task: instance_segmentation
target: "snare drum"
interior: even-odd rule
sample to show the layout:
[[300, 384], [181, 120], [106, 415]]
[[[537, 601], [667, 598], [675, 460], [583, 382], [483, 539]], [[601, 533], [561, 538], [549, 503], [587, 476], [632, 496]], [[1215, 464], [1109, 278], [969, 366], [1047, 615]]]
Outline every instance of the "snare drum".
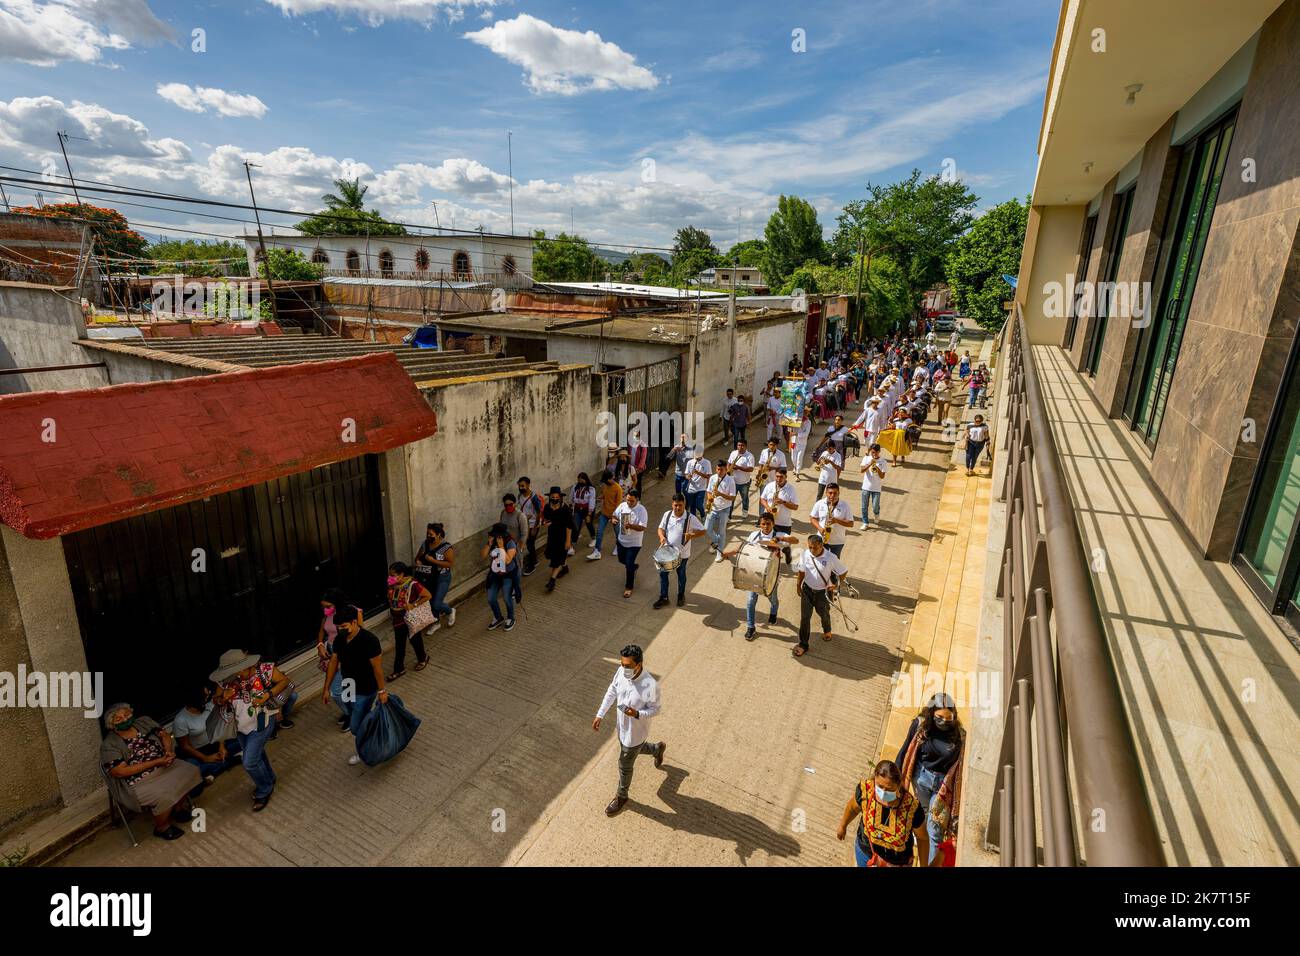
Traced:
[[665, 545], [654, 551], [653, 560], [658, 570], [666, 572], [675, 570], [681, 564], [681, 553], [678, 547], [671, 545]]
[[733, 587], [739, 590], [756, 592], [769, 596], [776, 586], [779, 570], [778, 554], [763, 544], [755, 542], [747, 542], [741, 547], [733, 568]]

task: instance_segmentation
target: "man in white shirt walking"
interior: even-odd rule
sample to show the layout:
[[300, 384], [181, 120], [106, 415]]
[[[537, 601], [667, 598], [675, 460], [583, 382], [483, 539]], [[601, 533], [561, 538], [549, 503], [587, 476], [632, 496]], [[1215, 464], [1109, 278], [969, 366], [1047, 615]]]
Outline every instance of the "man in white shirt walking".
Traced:
[[879, 524], [881, 492], [883, 479], [888, 467], [881, 454], [881, 445], [873, 443], [869, 447], [867, 456], [863, 461], [861, 490], [862, 522], [862, 530], [869, 530], [869, 517], [868, 512], [870, 508]]
[[686, 469], [688, 510], [702, 520], [706, 519], [705, 499], [712, 470], [709, 460], [704, 457], [703, 442], [698, 442], [693, 448], [692, 457]]
[[[788, 535], [792, 532], [793, 514], [799, 508], [797, 491], [788, 481], [788, 473], [786, 467], [777, 468], [775, 479], [767, 484], [760, 495], [760, 504], [765, 511], [773, 515], [775, 531], [782, 535]], [[792, 557], [790, 547], [782, 548], [787, 566], [791, 564]]]
[[819, 469], [819, 483], [817, 495], [817, 500], [821, 500], [828, 486], [837, 482], [843, 467], [843, 460], [828, 435], [828, 439], [824, 448], [818, 456], [816, 463]]
[[788, 463], [785, 453], [778, 447], [779, 441], [777, 437], [768, 437], [766, 446], [760, 453], [758, 464], [758, 480], [760, 493], [768, 480], [770, 470], [788, 468]]
[[853, 526], [853, 518], [850, 506], [840, 499], [840, 487], [837, 482], [826, 485], [826, 494], [813, 505], [810, 514], [810, 519], [816, 533], [822, 537], [825, 545], [837, 558], [841, 558], [845, 540], [845, 529]]
[[[685, 494], [674, 493], [670, 509], [664, 513], [658, 527], [658, 538], [661, 547], [670, 545], [679, 548], [680, 562], [676, 568], [677, 584], [677, 607], [685, 606], [686, 571], [691, 552], [691, 543], [693, 539], [707, 534], [705, 528], [698, 518], [686, 511]], [[668, 605], [669, 571], [659, 570], [660, 594], [653, 607], [657, 609]]]
[[636, 757], [641, 754], [653, 755], [656, 768], [662, 768], [666, 744], [661, 741], [655, 744], [648, 743], [651, 718], [660, 712], [660, 698], [657, 682], [643, 667], [643, 651], [639, 645], [630, 644], [622, 648], [620, 665], [607, 690], [592, 724], [593, 731], [599, 731], [603, 717], [612, 705], [616, 705], [616, 723], [620, 751], [618, 761], [619, 777], [617, 794], [604, 810], [608, 817], [619, 813], [627, 801]]
[[804, 417], [801, 425], [794, 433], [792, 440], [791, 456], [793, 469], [796, 475], [796, 480], [801, 480], [801, 470], [803, 458], [807, 448], [808, 441], [812, 427], [813, 406], [809, 405], [804, 409]]
[[626, 492], [624, 501], [615, 509], [613, 517], [617, 528], [616, 538], [618, 558], [626, 570], [626, 580], [623, 598], [630, 598], [633, 590], [637, 567], [637, 558], [642, 546], [644, 532], [648, 523], [648, 514], [644, 506], [640, 504], [640, 497], [634, 488]]
[[727, 460], [732, 469], [732, 475], [735, 481], [737, 493], [742, 503], [742, 517], [749, 517], [749, 495], [755, 468], [755, 462], [753, 454], [749, 452], [746, 438], [737, 439], [736, 447], [729, 455]]
[[726, 528], [737, 493], [734, 479], [730, 476], [730, 466], [727, 459], [718, 459], [717, 470], [709, 481], [707, 492], [707, 502], [708, 514], [705, 526], [711, 542], [710, 550], [715, 553], [715, 563], [722, 561], [722, 552], [726, 537]]
[[801, 597], [801, 616], [799, 645], [792, 650], [793, 657], [801, 657], [809, 651], [811, 617], [815, 609], [818, 613], [822, 627], [822, 639], [827, 642], [833, 637], [830, 613], [830, 602], [835, 596], [838, 576], [846, 574], [848, 569], [836, 556], [825, 547], [821, 535], [813, 534], [808, 537], [808, 547], [804, 549], [794, 567], [796, 572], [796, 591]]
[[[759, 528], [747, 536], [746, 543], [760, 544], [774, 552], [787, 548], [798, 541], [796, 537], [776, 532], [771, 514], [763, 511], [759, 518]], [[747, 628], [744, 636], [747, 641], [753, 641], [756, 635], [755, 612], [760, 592], [750, 591], [747, 598], [746, 611], [746, 620]], [[768, 625], [776, 624], [779, 605], [779, 587], [774, 587], [769, 596], [770, 607]], [[724, 558], [733, 559], [742, 549], [738, 547], [723, 554]]]

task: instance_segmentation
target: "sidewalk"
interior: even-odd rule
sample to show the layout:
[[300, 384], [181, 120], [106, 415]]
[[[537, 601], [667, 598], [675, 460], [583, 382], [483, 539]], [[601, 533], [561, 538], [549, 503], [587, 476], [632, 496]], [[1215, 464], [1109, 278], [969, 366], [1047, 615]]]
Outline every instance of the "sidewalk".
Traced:
[[[836, 638], [795, 661], [798, 612], [792, 577], [782, 575], [780, 624], [769, 628], [761, 615], [758, 640], [744, 642], [744, 595], [731, 587], [731, 565], [711, 563], [704, 538], [695, 543], [686, 608], [651, 609], [659, 583], [647, 547], [632, 599], [622, 600], [622, 569], [611, 556], [587, 563], [585, 539], [554, 594], [544, 593], [544, 569], [525, 580], [525, 609], [514, 632], [486, 631], [489, 614], [480, 593], [460, 606], [457, 625], [430, 638], [431, 667], [398, 680], [391, 689], [425, 722], [406, 753], [376, 769], [346, 766], [352, 738], [336, 733], [331, 711], [307, 694], [294, 730], [282, 732], [270, 755], [280, 779], [275, 797], [265, 813], [249, 813], [250, 785], [241, 769], [222, 777], [198, 801], [208, 814], [208, 830], [169, 844], [149, 838], [147, 818], [135, 818], [142, 845], [132, 850], [122, 830], [105, 830], [60, 861], [70, 865], [602, 865], [849, 864], [853, 849], [833, 837], [843, 806], [878, 749], [889, 689], [913, 610], [951, 451], [933, 424], [907, 465], [889, 472], [882, 508], [884, 527], [850, 531], [844, 555], [861, 595], [843, 603], [860, 630], [850, 634], [836, 614]], [[664, 770], [639, 760], [628, 806], [612, 821], [602, 814], [617, 780], [613, 718], [593, 734], [590, 721], [617, 664], [618, 648], [633, 640], [646, 648], [646, 665], [660, 681], [665, 704], [650, 736], [669, 742]], [[650, 518], [656, 525], [672, 493], [672, 478], [645, 487]], [[804, 537], [817, 483], [806, 467], [794, 533]], [[846, 500], [858, 511], [860, 473], [856, 458], [842, 477]], [[754, 521], [732, 520], [730, 542], [748, 533]], [[751, 444], [764, 436], [758, 426], [750, 429]]]

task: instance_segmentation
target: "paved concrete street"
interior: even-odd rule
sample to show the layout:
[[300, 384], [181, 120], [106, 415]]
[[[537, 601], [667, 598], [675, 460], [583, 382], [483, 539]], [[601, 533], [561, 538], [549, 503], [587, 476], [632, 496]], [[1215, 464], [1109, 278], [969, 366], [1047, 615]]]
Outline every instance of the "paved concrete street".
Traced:
[[[122, 830], [105, 830], [63, 860], [73, 865], [688, 865], [850, 865], [852, 846], [833, 837], [839, 815], [855, 783], [878, 752], [890, 685], [913, 610], [951, 452], [933, 421], [908, 464], [889, 473], [882, 508], [884, 527], [850, 531], [844, 555], [861, 596], [843, 601], [859, 629], [853, 634], [836, 613], [834, 641], [825, 644], [814, 631], [811, 654], [793, 659], [799, 608], [791, 576], [782, 575], [780, 623], [766, 627], [766, 600], [759, 600], [759, 639], [745, 642], [743, 593], [732, 589], [730, 564], [713, 564], [703, 537], [695, 542], [687, 606], [652, 610], [658, 584], [647, 533], [635, 595], [622, 599], [622, 570], [609, 549], [601, 562], [585, 562], [586, 538], [555, 593], [544, 593], [545, 569], [525, 579], [525, 609], [514, 632], [486, 631], [489, 613], [481, 593], [460, 607], [457, 625], [431, 637], [431, 667], [398, 680], [391, 688], [425, 722], [405, 754], [378, 769], [346, 766], [353, 740], [336, 732], [332, 710], [319, 702], [319, 685], [270, 751], [280, 781], [269, 809], [257, 816], [249, 811], [251, 788], [241, 768], [222, 777], [198, 801], [207, 811], [207, 830], [168, 844], [149, 837], [147, 819], [135, 821], [142, 846], [132, 849]], [[668, 742], [665, 768], [656, 771], [649, 756], [638, 761], [629, 804], [616, 819], [602, 812], [614, 792], [617, 773], [613, 715], [594, 733], [589, 726], [625, 643], [636, 641], [646, 649], [646, 665], [660, 682], [664, 705], [650, 736]], [[812, 468], [806, 466], [794, 534], [805, 536], [817, 486]], [[672, 492], [672, 479], [646, 485], [646, 505], [655, 526]], [[846, 497], [858, 518], [860, 472], [855, 457], [842, 477]], [[731, 541], [753, 528], [753, 518], [732, 520]], [[430, 516], [454, 522], [449, 503], [435, 503]], [[533, 482], [543, 488], [552, 482], [539, 462]]]

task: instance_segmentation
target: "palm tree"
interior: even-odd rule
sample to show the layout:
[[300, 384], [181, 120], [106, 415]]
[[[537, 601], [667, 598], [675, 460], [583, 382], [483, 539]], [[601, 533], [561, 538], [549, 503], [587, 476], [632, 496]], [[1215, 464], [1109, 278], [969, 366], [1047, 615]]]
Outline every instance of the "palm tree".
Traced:
[[334, 179], [334, 185], [339, 194], [326, 194], [321, 197], [323, 201], [330, 210], [343, 209], [350, 209], [360, 212], [364, 210], [364, 197], [368, 190], [368, 186], [361, 185], [359, 177], [352, 180], [340, 179]]

